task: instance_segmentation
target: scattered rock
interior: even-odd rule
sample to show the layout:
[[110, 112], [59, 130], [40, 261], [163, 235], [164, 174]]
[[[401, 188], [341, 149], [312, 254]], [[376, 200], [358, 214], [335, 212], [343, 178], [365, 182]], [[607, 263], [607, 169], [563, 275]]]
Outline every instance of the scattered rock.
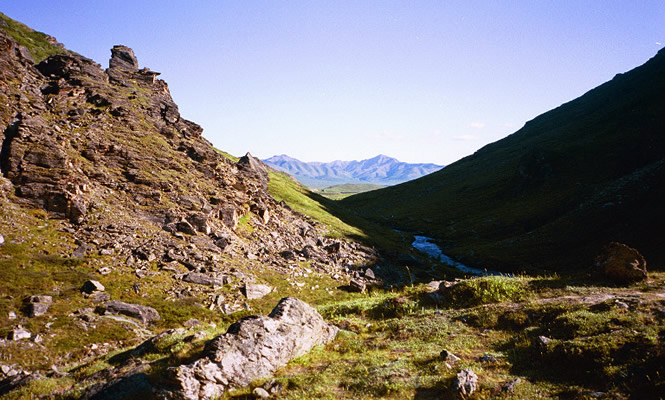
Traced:
[[94, 292], [101, 292], [105, 291], [105, 287], [99, 282], [95, 280], [87, 280], [83, 285], [81, 289], [81, 291], [88, 294], [92, 294]]
[[184, 322], [183, 325], [186, 327], [197, 327], [202, 325], [202, 323], [197, 319], [192, 318]]
[[227, 276], [217, 277], [202, 273], [196, 272], [191, 272], [182, 276], [182, 280], [188, 282], [202, 285], [213, 286], [221, 286], [229, 282], [229, 278]]
[[104, 304], [104, 314], [120, 314], [135, 318], [143, 322], [144, 324], [161, 319], [160, 315], [154, 308], [146, 306], [126, 303], [115, 300], [114, 301], [110, 301]]
[[85, 257], [86, 253], [90, 248], [91, 247], [86, 244], [81, 244], [78, 248], [73, 251], [72, 256], [74, 258], [81, 258]]
[[21, 326], [17, 326], [17, 327], [11, 330], [8, 337], [8, 340], [11, 340], [16, 341], [21, 340], [30, 339], [32, 335], [31, 332]]
[[498, 362], [498, 360], [495, 356], [491, 355], [485, 355], [480, 357], [479, 356], [479, 361], [483, 363], [494, 363]]
[[516, 379], [504, 383], [501, 387], [502, 391], [510, 393], [514, 392], [516, 386], [520, 383], [521, 383], [521, 379], [520, 378], [516, 378]]
[[477, 389], [478, 377], [471, 369], [465, 369], [460, 372], [457, 375], [453, 385], [454, 389], [459, 393], [463, 395], [470, 395]]
[[441, 351], [440, 356], [441, 359], [453, 365], [458, 361], [460, 360], [460, 358], [451, 352], [445, 349]]
[[262, 385], [262, 388], [272, 395], [276, 394], [280, 392], [284, 389], [284, 385], [276, 380], [277, 379], [271, 379], [267, 381]]
[[45, 314], [52, 303], [52, 297], [43, 295], [38, 295], [34, 296], [30, 296], [27, 300], [26, 303], [26, 313], [29, 317], [33, 317], [40, 316]]
[[173, 382], [178, 388], [176, 397], [190, 400], [220, 397], [228, 388], [248, 386], [254, 380], [268, 377], [290, 360], [303, 355], [316, 345], [328, 343], [335, 338], [338, 329], [325, 321], [314, 308], [295, 298], [283, 298], [268, 316], [253, 316], [244, 318], [230, 326], [226, 333], [210, 341], [200, 358], [191, 364], [170, 369]]
[[5, 242], [5, 241], [4, 237], [0, 234], [0, 246], [4, 246]]
[[536, 338], [536, 343], [541, 347], [547, 347], [547, 345], [553, 340], [545, 336], [538, 336], [537, 340]]
[[283, 251], [280, 253], [281, 257], [287, 260], [294, 260], [296, 259], [296, 255], [294, 251], [290, 250], [285, 250], [287, 251]]
[[234, 230], [237, 228], [238, 222], [238, 216], [237, 212], [235, 208], [230, 206], [226, 206], [219, 210], [219, 217], [222, 221], [229, 229]]
[[11, 320], [15, 320], [17, 318], [17, 314], [13, 311], [10, 311], [8, 314], [8, 319]]
[[364, 275], [367, 279], [374, 280], [376, 279], [376, 277], [372, 269], [368, 268], [364, 271]]
[[256, 398], [266, 399], [270, 397], [270, 393], [269, 393], [264, 389], [261, 387], [256, 387], [252, 392]]
[[355, 292], [364, 293], [366, 290], [366, 285], [363, 281], [356, 279], [352, 279], [349, 284], [349, 287], [350, 291]]
[[619, 284], [628, 284], [647, 279], [646, 261], [642, 255], [636, 250], [622, 243], [612, 242], [606, 246], [601, 253], [595, 258], [595, 269], [605, 277]]
[[253, 284], [247, 283], [244, 287], [244, 293], [248, 300], [261, 298], [273, 291], [273, 288], [267, 285], [259, 284]]
[[105, 302], [110, 300], [110, 294], [106, 292], [101, 292], [97, 291], [90, 294], [89, 297], [94, 303], [100, 303]]
[[196, 231], [209, 235], [211, 233], [212, 229], [209, 223], [209, 218], [207, 214], [201, 213], [191, 213], [187, 218], [187, 220]]

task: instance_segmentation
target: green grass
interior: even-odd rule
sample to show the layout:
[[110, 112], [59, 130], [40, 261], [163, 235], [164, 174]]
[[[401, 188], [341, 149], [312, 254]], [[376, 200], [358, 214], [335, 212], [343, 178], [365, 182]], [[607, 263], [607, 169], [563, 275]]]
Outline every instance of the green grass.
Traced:
[[328, 198], [335, 200], [340, 200], [349, 196], [356, 194], [384, 188], [386, 186], [371, 184], [342, 184], [328, 187], [314, 191]]
[[47, 35], [41, 32], [35, 31], [21, 23], [12, 19], [0, 12], [0, 20], [5, 22], [7, 26], [0, 25], [0, 28], [6, 32], [21, 45], [28, 49], [34, 61], [37, 63], [43, 60], [49, 56], [55, 54], [65, 53], [67, 51], [59, 47], [55, 46], [48, 42]]
[[491, 144], [435, 173], [407, 183], [348, 197], [341, 204], [375, 221], [410, 232], [421, 232], [438, 240], [450, 255], [469, 265], [514, 272], [568, 271], [588, 267], [604, 245], [611, 241], [624, 242], [642, 252], [652, 267], [665, 267], [665, 245], [662, 227], [665, 220], [665, 191], [659, 183], [665, 179], [662, 150], [665, 146], [665, 100], [661, 94], [665, 91], [665, 52], [661, 52], [646, 64], [622, 75], [574, 100], [537, 117], [510, 136]]
[[338, 238], [345, 237], [363, 242], [363, 243], [385, 249], [408, 251], [409, 245], [404, 242], [402, 235], [390, 229], [360, 217], [342, 207], [335, 201], [326, 198], [312, 191], [292, 178], [287, 174], [275, 171], [269, 171], [269, 178], [268, 191], [277, 201], [283, 201], [294, 210], [307, 216], [324, 225], [328, 230], [329, 237]]

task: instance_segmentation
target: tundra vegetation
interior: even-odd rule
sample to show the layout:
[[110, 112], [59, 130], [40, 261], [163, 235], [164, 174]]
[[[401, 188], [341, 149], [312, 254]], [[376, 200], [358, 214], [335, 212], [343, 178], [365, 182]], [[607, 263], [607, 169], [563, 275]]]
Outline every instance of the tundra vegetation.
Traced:
[[[662, 169], [652, 148], [644, 153], [649, 164], [629, 173], [613, 171], [620, 178], [593, 197], [562, 191], [550, 200], [545, 194], [555, 186], [538, 187], [560, 160], [553, 154], [528, 153], [517, 167], [519, 183], [511, 193], [493, 185], [462, 220], [458, 219], [467, 204], [455, 204], [448, 224], [429, 196], [424, 203], [395, 202], [372, 209], [378, 199], [411, 201], [400, 186], [336, 201], [313, 192], [282, 173], [267, 169], [249, 154], [238, 159], [214, 148], [201, 137], [201, 127], [181, 118], [165, 84], [147, 70], [139, 70], [132, 49], [116, 45], [109, 70], [58, 45], [56, 41], [0, 14], [0, 85], [0, 120], [3, 129], [0, 169], [0, 396], [7, 399], [149, 398], [171, 388], [173, 367], [191, 364], [210, 348], [210, 342], [245, 317], [268, 314], [283, 297], [295, 297], [313, 306], [324, 319], [339, 329], [336, 339], [288, 362], [272, 375], [223, 393], [221, 398], [328, 399], [387, 398], [399, 399], [658, 398], [665, 397], [665, 274], [655, 246], [662, 236], [647, 242], [649, 254], [656, 254], [647, 276], [639, 267], [636, 279], [623, 283], [600, 276], [591, 259], [547, 269], [517, 262], [538, 252], [515, 238], [522, 255], [504, 258], [511, 246], [482, 245], [483, 228], [511, 234], [540, 222], [550, 227], [535, 231], [534, 238], [556, 231], [578, 217], [569, 201], [553, 205], [565, 197], [591, 207], [634, 187], [644, 177], [649, 185]], [[510, 276], [468, 276], [411, 248], [414, 233], [427, 233], [427, 226], [461, 255], [476, 245], [483, 261], [493, 248]], [[449, 170], [460, 172], [447, 190], [460, 194], [483, 185], [461, 169], [468, 160]], [[491, 199], [499, 203], [496, 220], [482, 219], [476, 209], [489, 206]], [[663, 189], [656, 188], [636, 216], [642, 222]], [[660, 114], [661, 97], [648, 92], [646, 114]], [[440, 190], [428, 177], [405, 188]], [[484, 172], [491, 181], [501, 170], [488, 163]], [[623, 197], [628, 205], [638, 204], [639, 190]], [[604, 220], [605, 213], [588, 212], [585, 221]], [[646, 135], [654, 138], [660, 120], [654, 118]], [[462, 377], [478, 377], [463, 390], [458, 389]], [[395, 219], [377, 216], [380, 210], [394, 212]], [[458, 245], [450, 245], [455, 231], [462, 233]], [[601, 142], [604, 152], [618, 133]], [[563, 219], [553, 222], [554, 211], [565, 211]], [[526, 193], [517, 204], [507, 200]], [[514, 214], [510, 204], [527, 212]], [[567, 256], [546, 262], [555, 266]], [[544, 121], [535, 119], [530, 130]]]

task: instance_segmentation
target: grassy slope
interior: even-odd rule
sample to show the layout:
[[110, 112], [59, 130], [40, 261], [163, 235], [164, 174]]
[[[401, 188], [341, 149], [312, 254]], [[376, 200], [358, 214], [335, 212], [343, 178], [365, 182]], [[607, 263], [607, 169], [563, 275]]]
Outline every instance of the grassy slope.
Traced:
[[271, 195], [279, 201], [283, 201], [294, 210], [310, 217], [327, 226], [332, 237], [346, 237], [386, 249], [398, 249], [404, 246], [402, 236], [387, 228], [359, 217], [341, 207], [334, 201], [315, 193], [285, 173], [272, 170], [269, 174], [269, 184], [268, 189]]
[[386, 186], [371, 184], [342, 184], [328, 187], [321, 189], [317, 192], [330, 199], [337, 200], [344, 198], [354, 194], [362, 193], [383, 188]]
[[[614, 291], [604, 286], [566, 285], [553, 279], [493, 278], [465, 282], [437, 305], [426, 295], [424, 286], [361, 294], [343, 292], [332, 279], [313, 273], [291, 281], [269, 271], [261, 271], [260, 276], [278, 289], [264, 299], [250, 301], [253, 312], [267, 313], [280, 296], [294, 295], [316, 306], [326, 318], [346, 328], [335, 342], [323, 348], [318, 348], [279, 371], [278, 378], [287, 388], [273, 398], [453, 398], [449, 388], [457, 371], [470, 366], [480, 377], [479, 393], [473, 398], [559, 398], [564, 395], [580, 399], [591, 390], [637, 392], [647, 398], [663, 393], [662, 346], [663, 331], [662, 304], [637, 301], [624, 308], [610, 300], [594, 308], [565, 303], [562, 295], [583, 295]], [[76, 398], [84, 387], [104, 379], [104, 369], [120, 368], [129, 355], [118, 351], [95, 358], [87, 353], [109, 341], [128, 346], [135, 342], [124, 324], [100, 317], [94, 330], [83, 329], [69, 313], [87, 304], [78, 291], [85, 279], [100, 277], [93, 271], [122, 261], [106, 256], [93, 255], [78, 261], [64, 256], [76, 248], [72, 235], [62, 231], [62, 221], [50, 219], [44, 211], [27, 209], [4, 197], [0, 195], [0, 230], [8, 243], [0, 248], [1, 308], [6, 316], [8, 310], [19, 310], [27, 294], [51, 294], [55, 299], [49, 314], [34, 319], [2, 320], [0, 335], [5, 335], [15, 324], [22, 324], [44, 339], [42, 346], [27, 342], [1, 348], [2, 362], [30, 368], [55, 364], [70, 375], [60, 377], [56, 374], [36, 380], [5, 396], [12, 399], [45, 397]], [[141, 359], [151, 362], [149, 373], [161, 376], [166, 366], [183, 362], [203, 349], [206, 340], [223, 332], [231, 321], [250, 312], [242, 311], [231, 318], [188, 303], [152, 304], [151, 300], [161, 298], [172, 277], [159, 273], [145, 287], [148, 303], [157, 307], [165, 319], [158, 328], [177, 327], [188, 318], [197, 317], [205, 326], [166, 337]], [[366, 222], [341, 210], [337, 204], [314, 194], [283, 175], [271, 174], [271, 193], [295, 209], [328, 225], [332, 235], [357, 237], [394, 246], [402, 236]], [[131, 283], [132, 276], [111, 275], [102, 281], [113, 296], [129, 296], [131, 300], [141, 300], [125, 290]], [[663, 287], [664, 275], [654, 274], [651, 281], [625, 294], [634, 301], [634, 290], [652, 291]], [[437, 356], [444, 347], [461, 357], [461, 361], [450, 366]], [[500, 392], [499, 384], [522, 377], [513, 394]], [[551, 336], [555, 340], [543, 350], [532, 343], [540, 334]], [[183, 338], [201, 329], [208, 335], [190, 341]], [[478, 357], [487, 354], [495, 355], [499, 362], [486, 364]], [[582, 363], [586, 367], [574, 375], [565, 367]], [[251, 388], [225, 396], [245, 399]], [[557, 298], [558, 304], [537, 301], [541, 298]], [[248, 267], [256, 273], [262, 266], [254, 264]]]
[[651, 263], [662, 266], [665, 262], [662, 227], [665, 222], [665, 192], [661, 183], [665, 178], [665, 95], [665, 51], [661, 52], [644, 65], [624, 74], [576, 99], [536, 118], [512, 135], [488, 146], [434, 174], [400, 185], [347, 198], [341, 203], [377, 220], [404, 229], [423, 232], [436, 238], [447, 247], [449, 253], [470, 263], [509, 270], [522, 270], [533, 266], [558, 269], [586, 267], [602, 245], [611, 240], [623, 241], [643, 252]]
[[5, 22], [0, 24], [0, 28], [6, 32], [20, 44], [28, 49], [35, 62], [39, 62], [51, 55], [65, 52], [67, 51], [48, 42], [47, 35], [41, 32], [35, 31], [27, 26], [8, 17], [0, 12], [0, 21]]

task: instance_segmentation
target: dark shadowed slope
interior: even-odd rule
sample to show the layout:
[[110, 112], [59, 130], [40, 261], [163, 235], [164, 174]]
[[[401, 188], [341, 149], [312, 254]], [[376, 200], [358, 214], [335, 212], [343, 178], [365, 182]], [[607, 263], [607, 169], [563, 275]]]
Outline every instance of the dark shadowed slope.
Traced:
[[343, 201], [345, 205], [371, 217], [400, 228], [423, 232], [437, 238], [450, 254], [470, 264], [510, 270], [521, 270], [536, 267], [559, 269], [587, 267], [602, 245], [612, 240], [625, 242], [643, 252], [652, 268], [662, 266], [665, 261], [665, 146], [665, 51], [661, 51], [642, 66], [623, 74], [576, 99], [529, 121], [522, 129], [431, 175], [394, 187], [353, 196]]

